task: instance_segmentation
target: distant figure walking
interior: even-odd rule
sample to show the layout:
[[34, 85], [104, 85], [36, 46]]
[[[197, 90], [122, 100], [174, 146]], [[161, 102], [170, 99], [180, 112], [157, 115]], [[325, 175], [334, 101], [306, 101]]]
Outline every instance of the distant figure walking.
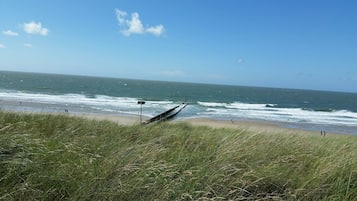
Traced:
[[322, 130], [320, 132], [320, 136], [321, 136], [325, 137], [326, 135], [326, 131]]
[[68, 109], [65, 109], [65, 113], [68, 113]]

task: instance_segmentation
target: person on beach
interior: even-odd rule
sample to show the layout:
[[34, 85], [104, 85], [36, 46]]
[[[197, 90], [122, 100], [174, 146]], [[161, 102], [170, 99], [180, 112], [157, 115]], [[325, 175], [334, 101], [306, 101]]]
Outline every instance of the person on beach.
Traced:
[[321, 130], [320, 132], [320, 136], [321, 136], [325, 137], [326, 135], [326, 131], [325, 130]]

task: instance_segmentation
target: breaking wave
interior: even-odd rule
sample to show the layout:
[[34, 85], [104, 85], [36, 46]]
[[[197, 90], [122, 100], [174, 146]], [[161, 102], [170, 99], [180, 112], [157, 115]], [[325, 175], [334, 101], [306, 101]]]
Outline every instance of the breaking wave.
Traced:
[[[199, 101], [190, 104], [180, 115], [180, 118], [186, 118], [203, 117], [219, 119], [240, 119], [263, 120], [287, 123], [304, 123], [339, 126], [348, 126], [357, 127], [357, 113], [346, 110], [328, 110], [324, 109], [318, 110], [302, 108], [282, 108], [278, 105], [273, 103], [257, 104], [238, 102], [227, 103], [213, 102], [203, 102]], [[18, 110], [25, 107], [26, 103], [30, 110], [35, 110], [41, 105], [41, 109], [53, 111], [53, 108], [60, 110], [64, 108], [68, 108], [72, 111], [85, 112], [101, 112], [105, 113], [138, 114], [140, 107], [137, 102], [141, 98], [123, 97], [117, 97], [102, 95], [97, 95], [89, 97], [81, 94], [70, 94], [58, 95], [35, 93], [27, 93], [16, 91], [0, 91], [0, 101], [8, 101], [13, 103], [24, 102], [21, 106], [17, 105], [16, 108]], [[168, 100], [161, 100], [159, 101], [147, 101], [143, 107], [143, 115], [151, 117], [157, 114], [175, 106], [180, 103]], [[14, 109], [15, 106], [8, 106], [2, 103], [1, 108]]]
[[357, 126], [357, 113], [346, 110], [336, 110], [338, 111], [330, 110], [308, 110], [301, 108], [280, 108], [275, 104], [253, 104], [237, 102], [229, 103], [200, 102], [199, 102], [197, 104], [205, 109], [198, 114], [204, 117], [217, 116], [225, 118], [238, 119], [258, 119], [262, 120], [283, 122], [302, 123], [323, 124], [340, 125], [353, 126]]

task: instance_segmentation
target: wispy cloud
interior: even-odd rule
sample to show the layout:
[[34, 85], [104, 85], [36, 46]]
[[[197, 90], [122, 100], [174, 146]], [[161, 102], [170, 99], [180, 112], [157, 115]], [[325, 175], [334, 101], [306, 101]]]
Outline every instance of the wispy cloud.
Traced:
[[143, 34], [147, 33], [152, 34], [156, 36], [160, 36], [164, 33], [165, 29], [163, 25], [162, 24], [155, 26], [150, 26], [144, 27], [140, 19], [139, 14], [140, 13], [135, 12], [131, 14], [131, 17], [128, 17], [128, 13], [126, 11], [118, 10], [120, 9], [115, 9], [116, 16], [120, 27], [121, 27], [121, 33], [126, 36], [129, 36], [133, 34]]
[[28, 43], [24, 43], [24, 46], [27, 47], [31, 48], [32, 46], [32, 44]]
[[5, 45], [1, 44], [0, 45], [0, 49], [5, 48]]
[[164, 26], [160, 24], [160, 25], [154, 27], [150, 27], [146, 29], [147, 32], [152, 34], [158, 36], [162, 35], [164, 32]]
[[118, 9], [115, 10], [117, 18], [117, 19], [120, 25], [125, 24], [126, 20], [125, 17], [126, 19], [127, 13], [124, 11], [122, 11]]
[[5, 35], [12, 36], [18, 36], [19, 34], [10, 30], [8, 30], [1, 32]]
[[23, 26], [25, 32], [29, 34], [43, 35], [44, 36], [48, 35], [48, 29], [43, 27], [42, 28], [42, 24], [40, 22], [36, 23], [33, 21], [31, 22], [27, 23], [26, 22]]

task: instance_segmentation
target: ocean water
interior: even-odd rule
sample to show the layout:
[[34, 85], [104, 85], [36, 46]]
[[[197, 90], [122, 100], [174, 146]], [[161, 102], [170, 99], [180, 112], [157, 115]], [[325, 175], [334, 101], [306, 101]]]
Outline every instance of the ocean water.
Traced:
[[0, 108], [5, 110], [28, 111], [62, 112], [66, 109], [74, 113], [106, 113], [114, 115], [139, 115], [140, 107], [136, 101], [145, 99], [146, 103], [143, 107], [143, 116], [151, 117], [183, 102], [190, 104], [179, 114], [178, 118], [207, 118], [229, 120], [245, 120], [274, 122], [284, 127], [297, 128], [311, 130], [353, 134], [357, 134], [357, 94], [353, 93], [267, 88], [217, 85], [169, 82], [121, 79], [77, 76], [11, 72], [0, 71]]

